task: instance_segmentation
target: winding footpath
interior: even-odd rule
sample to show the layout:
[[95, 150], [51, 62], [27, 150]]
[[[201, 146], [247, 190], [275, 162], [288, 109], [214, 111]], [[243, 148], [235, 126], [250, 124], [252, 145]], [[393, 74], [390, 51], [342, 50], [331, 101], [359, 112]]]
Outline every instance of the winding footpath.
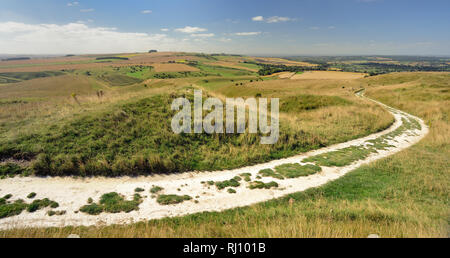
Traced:
[[[381, 105], [394, 115], [395, 121], [391, 127], [381, 132], [357, 139], [288, 158], [273, 161], [262, 164], [230, 170], [209, 172], [190, 172], [163, 176], [107, 178], [61, 178], [17, 177], [0, 180], [0, 197], [12, 193], [11, 202], [20, 199], [31, 202], [26, 196], [33, 191], [37, 194], [36, 198], [48, 198], [59, 203], [58, 210], [67, 211], [63, 216], [51, 216], [47, 214], [50, 208], [42, 209], [31, 213], [25, 210], [18, 215], [0, 219], [0, 229], [5, 229], [31, 227], [50, 227], [104, 225], [130, 223], [147, 220], [178, 216], [207, 211], [222, 211], [227, 209], [249, 205], [284, 196], [288, 194], [303, 191], [309, 188], [318, 187], [341, 177], [360, 166], [394, 154], [411, 146], [421, 140], [428, 132], [428, 128], [421, 119], [373, 100], [369, 99]], [[314, 162], [305, 162], [304, 159], [330, 153], [348, 148], [353, 146], [359, 148], [369, 148], [376, 149], [363, 159], [353, 161], [347, 165], [339, 167], [333, 167], [321, 166], [322, 171], [309, 176], [287, 179], [280, 179], [269, 177], [263, 177], [257, 180], [258, 172], [264, 169], [273, 169], [279, 165], [295, 163], [306, 164], [314, 164]], [[139, 205], [139, 209], [128, 213], [102, 213], [98, 215], [91, 215], [77, 211], [91, 198], [96, 202], [104, 193], [115, 192], [125, 195], [127, 199], [132, 199], [137, 187], [145, 189], [141, 194], [143, 202]], [[241, 179], [240, 186], [233, 188], [237, 193], [229, 193], [227, 189], [219, 190], [216, 186], [204, 183], [210, 181], [221, 181], [228, 180], [244, 173], [251, 173], [251, 181], [277, 182], [279, 186], [271, 189], [249, 189], [249, 183]], [[168, 205], [160, 205], [149, 191], [154, 186], [159, 186], [163, 188], [160, 194], [190, 195], [193, 199], [178, 204]], [[382, 148], [374, 147], [376, 143], [383, 143]], [[356, 94], [365, 99], [362, 91]]]

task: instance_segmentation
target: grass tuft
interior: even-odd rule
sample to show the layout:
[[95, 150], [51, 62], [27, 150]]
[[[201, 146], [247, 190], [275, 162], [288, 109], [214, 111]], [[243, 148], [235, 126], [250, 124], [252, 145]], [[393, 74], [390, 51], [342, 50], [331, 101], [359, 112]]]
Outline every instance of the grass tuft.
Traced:
[[180, 195], [175, 195], [171, 194], [173, 195], [159, 195], [157, 199], [157, 202], [162, 205], [168, 205], [181, 203], [185, 201], [190, 200], [193, 198], [187, 195], [179, 196]]

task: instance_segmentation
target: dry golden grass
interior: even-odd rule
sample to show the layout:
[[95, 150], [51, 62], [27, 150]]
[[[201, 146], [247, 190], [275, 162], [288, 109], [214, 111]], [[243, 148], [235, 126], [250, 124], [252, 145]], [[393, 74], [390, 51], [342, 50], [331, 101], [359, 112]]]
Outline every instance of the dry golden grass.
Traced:
[[194, 71], [199, 71], [199, 69], [195, 67], [183, 64], [168, 64], [160, 63], [156, 63], [151, 65], [155, 68], [155, 72], [175, 72]]
[[60, 96], [71, 96], [72, 92], [78, 95], [82, 95], [95, 93], [90, 80], [83, 76], [63, 75], [61, 76], [41, 78], [3, 85], [0, 86], [1, 99], [21, 98], [19, 99], [28, 98], [40, 98]]
[[246, 57], [245, 60], [261, 63], [278, 65], [295, 66], [304, 66], [315, 67], [319, 65], [305, 62], [294, 61], [281, 58], [258, 57], [257, 57]]
[[[168, 52], [162, 52], [158, 53], [115, 54], [92, 55], [88, 55], [72, 57], [64, 57], [26, 60], [10, 61], [0, 61], [0, 72], [34, 72], [51, 71], [68, 70], [93, 69], [111, 66], [119, 67], [122, 66], [145, 65], [151, 66], [155, 65], [158, 66], [162, 63], [183, 59], [184, 60], [198, 60], [198, 57], [182, 53]], [[120, 56], [129, 58], [129, 60], [111, 60], [108, 62], [96, 62], [96, 57], [104, 57], [107, 56]], [[194, 71], [195, 67], [183, 67], [173, 68], [162, 66], [162, 71]], [[85, 63], [76, 63], [78, 62], [87, 62]]]
[[88, 61], [94, 59], [92, 58], [81, 56], [74, 56], [72, 57], [64, 57], [44, 58], [39, 58], [27, 60], [20, 60], [4, 61], [0, 61], [0, 68], [4, 66], [20, 65], [35, 64], [45, 64], [54, 63], [67, 62], [71, 62]]
[[219, 66], [231, 68], [245, 70], [253, 72], [258, 72], [258, 69], [254, 69], [243, 66], [239, 66], [239, 62], [222, 61], [219, 61], [215, 62], [211, 62], [206, 64], [214, 66]]
[[301, 74], [297, 74], [291, 77], [291, 79], [298, 80], [312, 80], [310, 79], [317, 80], [352, 80], [362, 78], [367, 75], [363, 73], [361, 73], [341, 72], [337, 71], [308, 71]]
[[293, 77], [296, 73], [292, 72], [278, 72], [280, 73], [275, 73], [267, 77], [277, 76], [281, 79], [289, 79]]
[[[100, 99], [95, 88], [104, 85], [99, 82], [83, 76], [62, 76], [58, 77], [45, 78], [26, 81], [14, 85], [0, 86], [0, 102], [4, 102], [0, 106], [0, 139], [11, 139], [23, 133], [32, 133], [39, 130], [40, 125], [54, 123], [66, 119], [70, 119], [77, 115], [85, 113], [102, 111], [111, 108], [112, 105], [135, 98], [138, 99], [174, 90], [182, 84], [174, 80], [155, 80], [147, 81], [148, 89], [140, 85], [112, 89], [108, 87], [99, 88], [105, 93]], [[76, 93], [76, 100], [72, 97], [72, 93]], [[14, 103], [17, 99], [20, 103]]]

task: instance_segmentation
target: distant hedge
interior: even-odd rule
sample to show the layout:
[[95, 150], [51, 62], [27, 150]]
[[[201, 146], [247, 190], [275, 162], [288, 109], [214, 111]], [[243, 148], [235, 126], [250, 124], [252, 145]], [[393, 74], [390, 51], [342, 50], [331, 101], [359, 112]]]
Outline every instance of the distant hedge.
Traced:
[[129, 60], [129, 58], [123, 57], [99, 57], [95, 59], [98, 60], [106, 60], [110, 59], [125, 60]]

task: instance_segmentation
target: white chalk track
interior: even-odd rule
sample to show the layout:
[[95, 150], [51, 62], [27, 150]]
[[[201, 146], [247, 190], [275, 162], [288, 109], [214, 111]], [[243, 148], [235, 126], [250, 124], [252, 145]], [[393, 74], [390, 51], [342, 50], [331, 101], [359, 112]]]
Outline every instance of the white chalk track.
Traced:
[[[35, 227], [53, 227], [122, 224], [161, 218], [179, 216], [208, 211], [221, 211], [232, 208], [250, 205], [322, 185], [341, 177], [364, 164], [392, 155], [413, 145], [423, 138], [428, 132], [428, 128], [421, 119], [377, 102], [394, 115], [395, 121], [391, 127], [381, 132], [358, 139], [335, 145], [284, 159], [276, 160], [262, 164], [230, 170], [207, 172], [189, 172], [177, 174], [142, 177], [134, 177], [107, 178], [101, 177], [91, 178], [17, 177], [0, 180], [0, 196], [12, 194], [10, 201], [21, 199], [31, 201], [25, 197], [32, 192], [37, 193], [36, 199], [48, 198], [59, 203], [60, 207], [53, 210], [65, 210], [67, 214], [60, 216], [47, 216], [48, 209], [44, 209], [31, 213], [24, 211], [19, 215], [0, 219], [0, 229]], [[393, 146], [372, 154], [365, 159], [357, 161], [350, 165], [342, 167], [322, 167], [322, 172], [305, 177], [281, 180], [267, 177], [258, 180], [265, 182], [276, 181], [280, 186], [276, 189], [260, 189], [252, 190], [248, 188], [248, 183], [242, 180], [240, 187], [235, 188], [237, 193], [231, 194], [224, 189], [219, 191], [215, 186], [207, 186], [201, 181], [221, 181], [230, 179], [242, 173], [251, 173], [253, 181], [260, 170], [288, 163], [301, 163], [304, 158], [352, 146], [366, 145], [368, 141], [389, 133], [395, 130], [402, 125], [402, 118], [411, 118], [420, 123], [422, 129], [408, 130], [388, 141]], [[144, 188], [145, 192], [141, 193], [144, 198], [137, 211], [126, 213], [90, 215], [77, 211], [87, 203], [88, 198], [92, 197], [96, 203], [101, 195], [110, 192], [117, 192], [131, 199], [137, 187]], [[152, 198], [149, 190], [154, 184], [164, 188], [161, 194], [189, 195], [194, 199], [175, 205], [161, 205], [156, 202], [156, 198]]]

